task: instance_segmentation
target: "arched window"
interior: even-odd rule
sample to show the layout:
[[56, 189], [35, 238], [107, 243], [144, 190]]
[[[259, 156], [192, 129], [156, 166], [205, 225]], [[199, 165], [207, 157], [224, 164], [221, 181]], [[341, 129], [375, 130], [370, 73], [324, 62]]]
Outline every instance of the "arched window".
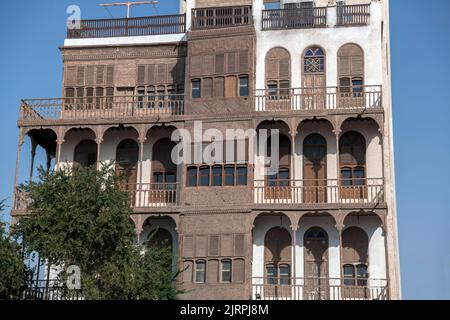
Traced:
[[304, 55], [304, 74], [323, 74], [325, 71], [325, 55], [323, 51], [320, 47], [311, 47], [306, 50], [306, 51]]
[[97, 160], [97, 145], [95, 141], [91, 140], [85, 140], [78, 143], [79, 144], [75, 147], [74, 154], [74, 164], [83, 167], [88, 167], [93, 166], [96, 164]]
[[[291, 142], [289, 138], [283, 134], [279, 134], [279, 163], [278, 172], [267, 175], [267, 179], [265, 197], [269, 199], [287, 199], [291, 197], [290, 183], [291, 175]], [[269, 136], [267, 143], [267, 153], [269, 158], [272, 158], [271, 149], [272, 151], [272, 136]], [[277, 159], [270, 159], [273, 163]]]
[[290, 284], [291, 270], [291, 252], [292, 246], [291, 235], [286, 229], [279, 227], [275, 227], [268, 231], [265, 237], [265, 257], [266, 275], [268, 279], [268, 283], [273, 285], [277, 284], [284, 285]]
[[119, 143], [116, 153], [116, 170], [117, 174], [124, 176], [126, 185], [125, 187], [127, 190], [130, 188], [134, 189], [136, 187], [132, 185], [137, 183], [137, 166], [139, 154], [139, 147], [138, 143], [131, 139], [127, 139]]
[[328, 246], [329, 248], [328, 234], [322, 228], [314, 227], [305, 232], [304, 239], [304, 265], [305, 289], [307, 296], [312, 299], [319, 300], [326, 300], [329, 294], [328, 288], [329, 280], [327, 279], [329, 275], [328, 270]]
[[[361, 187], [365, 186], [366, 172], [366, 143], [364, 137], [358, 132], [351, 131], [346, 133], [341, 137], [339, 149], [340, 149], [340, 161], [341, 183], [343, 187]], [[354, 196], [358, 196], [356, 193]]]
[[[342, 257], [344, 281], [344, 285], [349, 286], [356, 286], [363, 287], [367, 286], [369, 260], [368, 255], [369, 239], [365, 231], [357, 227], [350, 227], [343, 231], [342, 236], [342, 251], [343, 257]], [[362, 290], [354, 289], [344, 290], [344, 294], [346, 297], [359, 298], [367, 298], [367, 293], [364, 287]]]
[[306, 49], [303, 56], [302, 79], [303, 94], [302, 103], [302, 108], [310, 110], [325, 109], [326, 107], [326, 74], [325, 70], [326, 64], [326, 58], [324, 50], [317, 46], [313, 46]]
[[324, 137], [319, 134], [312, 134], [305, 138], [303, 145], [304, 163], [303, 173], [304, 183], [304, 190], [303, 194], [305, 203], [322, 203], [326, 202], [326, 192], [327, 178], [326, 167], [327, 143]]
[[169, 248], [172, 253], [173, 243], [172, 236], [170, 232], [165, 229], [159, 228], [151, 231], [148, 237], [148, 246], [161, 248], [165, 247]]
[[283, 48], [278, 47], [272, 49], [267, 53], [265, 61], [266, 67], [265, 74], [266, 72], [266, 87], [268, 91], [268, 94], [271, 100], [285, 99], [289, 97], [289, 92], [291, 81], [291, 60], [289, 52]]
[[159, 140], [153, 145], [152, 152], [152, 182], [160, 184], [172, 184], [176, 183], [176, 174], [177, 168], [176, 164], [172, 160], [172, 151], [175, 146], [175, 142], [168, 138], [164, 138]]
[[340, 89], [341, 97], [359, 98], [362, 97], [364, 82], [364, 52], [357, 44], [346, 44], [339, 49], [338, 54], [338, 81]]

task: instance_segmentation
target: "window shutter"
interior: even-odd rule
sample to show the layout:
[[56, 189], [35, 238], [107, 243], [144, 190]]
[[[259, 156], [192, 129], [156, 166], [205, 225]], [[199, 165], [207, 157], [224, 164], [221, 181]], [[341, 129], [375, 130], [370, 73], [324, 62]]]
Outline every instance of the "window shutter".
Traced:
[[215, 57], [215, 73], [218, 74], [223, 74], [224, 72], [225, 59], [225, 55], [223, 54], [217, 54]]
[[77, 68], [77, 75], [76, 79], [77, 85], [82, 86], [85, 84], [85, 67], [81, 66]]
[[245, 256], [245, 235], [235, 235], [234, 238], [234, 255], [237, 256]]
[[241, 259], [237, 259], [233, 261], [232, 271], [233, 275], [233, 282], [236, 283], [244, 283], [245, 281], [245, 260]]
[[104, 74], [105, 70], [105, 66], [101, 65], [99, 66], [97, 66], [96, 79], [96, 84], [99, 85], [103, 85], [105, 81], [104, 82], [105, 78]]
[[94, 85], [94, 78], [95, 70], [95, 66], [89, 66], [87, 67], [86, 78], [86, 85]]
[[74, 88], [66, 88], [65, 91], [65, 97], [68, 98], [74, 98], [75, 96], [75, 92]]
[[144, 65], [138, 65], [138, 78], [137, 80], [138, 84], [144, 84], [145, 82], [146, 70], [146, 66]]
[[214, 97], [224, 97], [224, 77], [218, 77], [214, 79]]
[[219, 263], [219, 261], [217, 260], [210, 260], [207, 262], [206, 271], [206, 283], [218, 283]]
[[363, 61], [363, 57], [361, 56], [354, 56], [352, 57], [351, 58], [351, 69], [352, 75], [363, 75], [364, 71]]
[[184, 59], [180, 59], [177, 64], [177, 69], [176, 82], [182, 84], [185, 82], [185, 61]]
[[193, 278], [193, 262], [191, 261], [184, 261], [183, 266], [183, 282], [188, 283], [192, 282]]
[[107, 66], [106, 77], [106, 81], [108, 85], [113, 85], [114, 83], [114, 67], [113, 65], [109, 65]]
[[195, 248], [195, 256], [198, 257], [206, 257], [207, 255], [207, 247], [208, 237], [206, 236], [198, 236], [196, 237]]
[[221, 244], [221, 250], [220, 255], [224, 257], [229, 257], [233, 256], [233, 236], [231, 235], [224, 235], [221, 237], [221, 241], [220, 246]]
[[175, 63], [170, 63], [168, 64], [167, 65], [167, 83], [169, 83], [171, 84], [176, 82], [177, 74], [177, 64]]
[[338, 63], [338, 71], [340, 76], [349, 75], [351, 74], [350, 57], [346, 56], [342, 56], [338, 58], [339, 62]]
[[203, 66], [203, 70], [202, 75], [212, 75], [214, 72], [214, 55], [208, 55], [204, 56]]
[[186, 257], [193, 257], [194, 255], [194, 237], [192, 236], [184, 236], [183, 241], [183, 256]]
[[283, 59], [279, 61], [279, 77], [280, 79], [284, 79], [289, 78], [290, 74], [290, 60], [288, 59]]
[[66, 67], [65, 72], [65, 76], [64, 85], [67, 86], [75, 86], [77, 81], [77, 68], [75, 67]]
[[212, 78], [206, 78], [202, 80], [203, 86], [203, 97], [206, 98], [210, 98], [212, 97], [213, 89], [213, 82]]
[[155, 79], [156, 71], [156, 65], [152, 64], [151, 64], [147, 66], [148, 70], [147, 76], [148, 78], [147, 80], [148, 84], [154, 84], [156, 83]]
[[239, 72], [248, 72], [249, 68], [249, 60], [248, 56], [249, 56], [248, 50], [244, 50], [246, 51], [240, 51], [239, 54]]
[[167, 64], [158, 64], [157, 67], [157, 83], [166, 83]]
[[190, 62], [190, 75], [193, 76], [201, 76], [202, 74], [202, 65], [203, 61], [202, 60], [202, 56], [192, 56]]
[[237, 95], [237, 80], [236, 76], [230, 76], [226, 78], [225, 92], [225, 96], [228, 97], [236, 97]]
[[209, 239], [209, 256], [219, 256], [219, 249], [220, 237], [215, 235], [216, 236], [210, 236]]
[[267, 78], [272, 79], [277, 79], [279, 74], [278, 71], [278, 60], [274, 59], [269, 59], [267, 62], [266, 68], [266, 72]]
[[230, 52], [232, 53], [227, 53], [227, 72], [230, 73], [236, 73], [237, 71], [237, 65], [236, 52]]

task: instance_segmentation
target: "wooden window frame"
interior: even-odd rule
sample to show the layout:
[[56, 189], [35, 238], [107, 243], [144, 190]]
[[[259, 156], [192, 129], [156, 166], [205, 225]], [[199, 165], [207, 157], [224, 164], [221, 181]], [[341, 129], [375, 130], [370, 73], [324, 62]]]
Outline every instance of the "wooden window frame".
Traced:
[[[226, 284], [228, 283], [232, 283], [233, 281], [232, 277], [233, 267], [233, 260], [231, 259], [226, 258], [221, 260], [220, 261], [220, 283]], [[229, 274], [229, 281], [225, 281], [224, 278], [224, 272], [228, 272]], [[224, 263], [229, 263], [229, 270], [224, 270]]]
[[[195, 267], [194, 274], [194, 283], [198, 284], [202, 284], [206, 283], [206, 275], [207, 275], [206, 271], [207, 265], [207, 261], [202, 259], [203, 260], [196, 260], [194, 263], [194, 269]], [[198, 281], [198, 272], [203, 272], [203, 281]], [[203, 266], [203, 270], [199, 270], [198, 267], [201, 263]]]
[[[226, 162], [225, 164], [205, 165], [191, 165], [186, 167], [186, 188], [199, 188], [222, 187], [220, 188], [227, 187], [246, 187], [249, 185], [248, 180], [248, 164], [238, 163], [231, 164]], [[221, 168], [221, 185], [213, 185], [213, 169], [219, 167]], [[208, 168], [209, 172], [209, 185], [203, 185], [199, 182], [201, 182], [201, 176], [200, 172], [202, 168], [204, 169]], [[233, 167], [234, 176], [234, 180], [233, 178], [234, 183], [233, 185], [225, 184], [226, 177], [225, 170]], [[245, 168], [246, 170], [246, 185], [238, 184], [238, 169]], [[196, 172], [197, 172], [196, 178], [197, 183], [195, 186], [191, 186], [189, 182], [189, 169], [193, 169], [197, 168]]]

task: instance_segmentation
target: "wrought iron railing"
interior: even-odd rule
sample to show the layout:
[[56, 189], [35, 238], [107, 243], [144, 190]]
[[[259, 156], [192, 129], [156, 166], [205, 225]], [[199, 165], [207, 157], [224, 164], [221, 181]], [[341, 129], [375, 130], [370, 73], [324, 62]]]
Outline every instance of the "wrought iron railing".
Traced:
[[228, 7], [197, 8], [192, 10], [192, 30], [210, 29], [250, 25], [253, 23], [252, 12], [251, 6], [232, 6]]
[[328, 110], [345, 109], [349, 110], [356, 109], [361, 109], [382, 108], [382, 85], [363, 85], [365, 86], [336, 87], [292, 88], [256, 90], [255, 95], [256, 111], [278, 111], [301, 110]]
[[176, 15], [157, 16], [132, 18], [110, 19], [82, 20], [79, 23], [81, 28], [67, 29], [67, 39], [101, 38], [110, 37], [119, 37], [138, 36], [186, 33], [186, 14], [178, 14]]
[[389, 290], [388, 281], [384, 279], [356, 278], [314, 278], [268, 277], [256, 277], [252, 279], [252, 299], [255, 300], [389, 300]]
[[66, 284], [61, 281], [57, 280], [35, 280], [27, 282], [26, 288], [22, 290], [21, 300], [56, 300], [60, 301], [69, 300], [83, 300], [82, 290], [69, 290]]
[[339, 180], [335, 179], [311, 180], [254, 180], [254, 200], [256, 204], [358, 204], [375, 204], [384, 203], [384, 178], [374, 179], [370, 178], [368, 179], [351, 179]]

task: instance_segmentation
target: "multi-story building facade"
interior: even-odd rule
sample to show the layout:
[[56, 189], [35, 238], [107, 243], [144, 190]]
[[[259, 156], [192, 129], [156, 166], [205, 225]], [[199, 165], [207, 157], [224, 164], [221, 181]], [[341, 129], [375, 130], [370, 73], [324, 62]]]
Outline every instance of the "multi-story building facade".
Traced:
[[[31, 138], [33, 164], [36, 147], [41, 145], [47, 152], [50, 167], [54, 158], [56, 166], [93, 165], [103, 162], [114, 163], [117, 171], [125, 174], [134, 212], [132, 218], [139, 243], [145, 243], [152, 230], [158, 230], [156, 237], [170, 240], [179, 269], [185, 269], [179, 283], [187, 292], [179, 298], [187, 299], [401, 299], [397, 237], [393, 159], [388, 0], [305, 1], [299, 0], [264, 1], [260, 0], [180, 0], [180, 15], [102, 20], [81, 20], [81, 29], [70, 29], [61, 50], [64, 67], [62, 98], [52, 99], [22, 100], [18, 125], [20, 130], [17, 172], [24, 138]], [[224, 133], [228, 129], [255, 130], [258, 143], [262, 129], [279, 130], [279, 165], [275, 172], [268, 172], [269, 156], [259, 148], [251, 148], [248, 136], [243, 142], [249, 152], [242, 158], [235, 156], [222, 161], [200, 161], [195, 163], [177, 163], [171, 155], [177, 143], [171, 139], [173, 133], [182, 129], [192, 135], [206, 135], [203, 148], [213, 141], [206, 132]], [[16, 191], [12, 215], [14, 220], [26, 213], [26, 196]], [[225, 143], [233, 150], [242, 140], [234, 139]]]

